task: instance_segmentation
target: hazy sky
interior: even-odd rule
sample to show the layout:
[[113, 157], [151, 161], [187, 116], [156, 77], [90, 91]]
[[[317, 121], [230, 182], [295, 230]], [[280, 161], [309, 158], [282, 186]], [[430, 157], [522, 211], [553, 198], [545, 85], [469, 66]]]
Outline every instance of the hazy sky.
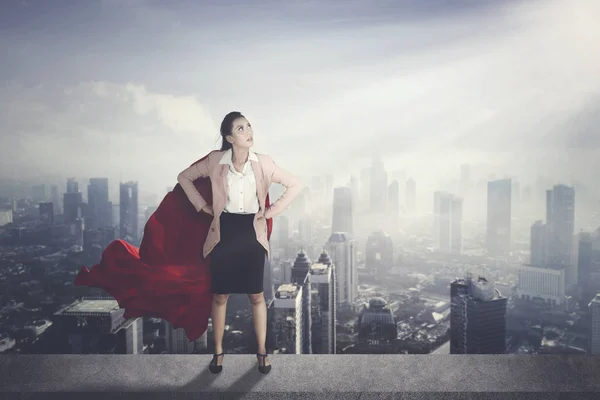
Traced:
[[217, 145], [219, 120], [232, 109], [244, 112], [253, 124], [256, 135], [255, 151], [271, 154], [278, 163], [302, 177], [332, 170], [340, 180], [369, 163], [371, 149], [380, 148], [389, 171], [406, 166], [410, 175], [447, 179], [459, 175], [459, 163], [501, 164], [507, 173], [534, 177], [538, 172], [590, 179], [586, 171], [600, 167], [600, 33], [598, 0], [422, 0], [206, 1], [110, 0], [100, 1], [0, 1], [0, 83], [0, 177], [26, 177], [51, 174], [83, 177], [107, 175], [115, 186], [119, 180], [140, 180], [141, 189], [160, 192], [175, 183], [177, 173]]

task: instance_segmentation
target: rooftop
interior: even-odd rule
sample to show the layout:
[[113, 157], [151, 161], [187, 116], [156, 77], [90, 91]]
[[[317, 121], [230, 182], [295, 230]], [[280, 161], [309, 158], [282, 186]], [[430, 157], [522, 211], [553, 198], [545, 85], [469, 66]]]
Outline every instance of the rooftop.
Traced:
[[[581, 393], [600, 392], [600, 365], [598, 358], [582, 356], [448, 355], [269, 355], [274, 370], [264, 377], [256, 369], [257, 361], [254, 355], [225, 355], [224, 370], [220, 375], [212, 375], [207, 368], [211, 355], [24, 355], [2, 354], [0, 358], [0, 385], [3, 398], [10, 398], [8, 391], [17, 399], [20, 393], [45, 392], [52, 398], [70, 398], [60, 394], [70, 392], [106, 392], [105, 398], [119, 399], [124, 392], [144, 392], [144, 398], [191, 398], [190, 392], [197, 396], [210, 393], [238, 393], [233, 398], [242, 398], [242, 393], [251, 393], [252, 398], [268, 399], [275, 398], [364, 399], [394, 398], [392, 394], [404, 393], [403, 399], [442, 399], [465, 398], [459, 394], [488, 392], [519, 393], [510, 399], [558, 399], [560, 393], [571, 393], [559, 398], [588, 399]], [[167, 397], [158, 392], [176, 392]]]

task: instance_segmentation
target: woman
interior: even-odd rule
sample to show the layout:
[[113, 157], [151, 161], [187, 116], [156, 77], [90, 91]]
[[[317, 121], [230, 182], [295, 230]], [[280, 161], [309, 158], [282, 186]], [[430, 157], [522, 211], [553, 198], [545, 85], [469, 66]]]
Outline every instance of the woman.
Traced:
[[[240, 112], [234, 111], [226, 115], [222, 122], [220, 130], [222, 141], [221, 151], [211, 153], [208, 157], [182, 171], [177, 178], [189, 200], [198, 212], [203, 212], [212, 216], [212, 222], [203, 247], [203, 254], [205, 258], [210, 254], [210, 266], [213, 292], [212, 317], [215, 353], [209, 367], [212, 373], [222, 372], [223, 349], [222, 344], [225, 323], [227, 299], [230, 293], [247, 293], [251, 303], [258, 348], [259, 371], [265, 375], [272, 369], [266, 353], [267, 314], [263, 290], [263, 279], [265, 255], [269, 256], [266, 220], [280, 214], [302, 190], [303, 186], [298, 179], [277, 166], [269, 156], [253, 152], [254, 134], [251, 125]], [[209, 176], [212, 186], [212, 205], [208, 204], [194, 185], [195, 179]], [[285, 193], [265, 210], [265, 199], [272, 181], [287, 187]]]

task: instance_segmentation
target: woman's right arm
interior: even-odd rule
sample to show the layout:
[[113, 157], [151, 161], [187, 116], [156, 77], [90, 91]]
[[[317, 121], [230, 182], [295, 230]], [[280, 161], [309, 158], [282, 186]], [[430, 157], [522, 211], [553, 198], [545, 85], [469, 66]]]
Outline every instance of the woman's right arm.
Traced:
[[198, 191], [194, 185], [194, 181], [199, 178], [209, 176], [208, 165], [208, 157], [207, 157], [197, 163], [192, 165], [177, 175], [177, 180], [186, 194], [188, 198], [198, 212], [199, 212], [206, 206], [207, 202]]

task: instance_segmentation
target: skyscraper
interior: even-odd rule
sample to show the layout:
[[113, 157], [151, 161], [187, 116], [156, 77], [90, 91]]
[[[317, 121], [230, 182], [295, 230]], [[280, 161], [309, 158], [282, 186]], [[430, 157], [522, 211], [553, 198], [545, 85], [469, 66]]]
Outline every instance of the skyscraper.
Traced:
[[504, 179], [488, 182], [487, 215], [487, 249], [489, 254], [495, 256], [506, 256], [510, 254], [511, 240], [511, 179]]
[[109, 191], [108, 178], [90, 178], [88, 186], [88, 191], [89, 217], [86, 223], [87, 228], [91, 229], [112, 226], [112, 204], [109, 200]]
[[537, 267], [547, 267], [548, 242], [548, 238], [547, 225], [540, 220], [534, 223], [531, 228], [530, 251], [530, 265]]
[[462, 252], [462, 199], [455, 196], [449, 193], [439, 191], [434, 193], [434, 233], [435, 245], [437, 250], [458, 253]]
[[571, 265], [571, 259], [573, 248], [575, 203], [575, 193], [573, 188], [565, 185], [555, 185], [552, 190], [547, 190], [546, 195], [546, 216], [548, 228], [548, 265], [553, 268], [565, 268], [567, 271], [567, 283], [574, 283]]
[[73, 178], [68, 178], [67, 183], [67, 192], [63, 194], [64, 214], [64, 222], [68, 224], [72, 224], [76, 222], [77, 219], [83, 217], [83, 194], [79, 191], [78, 182]]
[[133, 244], [137, 243], [138, 239], [137, 235], [138, 229], [138, 182], [127, 182], [125, 183], [120, 183], [120, 238]]
[[589, 353], [592, 355], [600, 355], [600, 292], [595, 297], [589, 304], [590, 325], [590, 336]]
[[333, 211], [332, 218], [332, 232], [346, 232], [353, 234], [354, 229], [353, 224], [354, 210], [352, 200], [352, 190], [348, 187], [336, 187], [334, 190]]
[[[309, 275], [310, 284], [312, 297], [311, 301], [312, 331], [312, 354], [335, 354], [335, 341], [331, 341], [335, 331], [335, 311], [334, 280], [332, 268], [332, 264], [318, 262], [311, 265]], [[327, 254], [323, 253], [318, 261], [326, 261]]]
[[381, 213], [387, 211], [387, 173], [385, 170], [380, 154], [376, 152], [373, 157], [370, 172], [370, 211], [377, 213]]
[[507, 300], [492, 284], [482, 277], [475, 281], [469, 275], [464, 279], [458, 279], [451, 283], [451, 317], [450, 354], [505, 354], [506, 323], [506, 310]]
[[358, 285], [357, 262], [356, 258], [357, 254], [356, 241], [350, 237], [347, 233], [341, 232], [334, 232], [330, 237], [327, 243], [327, 249], [330, 256], [335, 267], [335, 274], [337, 291], [336, 296], [338, 302], [336, 306], [351, 306], [357, 296]]

